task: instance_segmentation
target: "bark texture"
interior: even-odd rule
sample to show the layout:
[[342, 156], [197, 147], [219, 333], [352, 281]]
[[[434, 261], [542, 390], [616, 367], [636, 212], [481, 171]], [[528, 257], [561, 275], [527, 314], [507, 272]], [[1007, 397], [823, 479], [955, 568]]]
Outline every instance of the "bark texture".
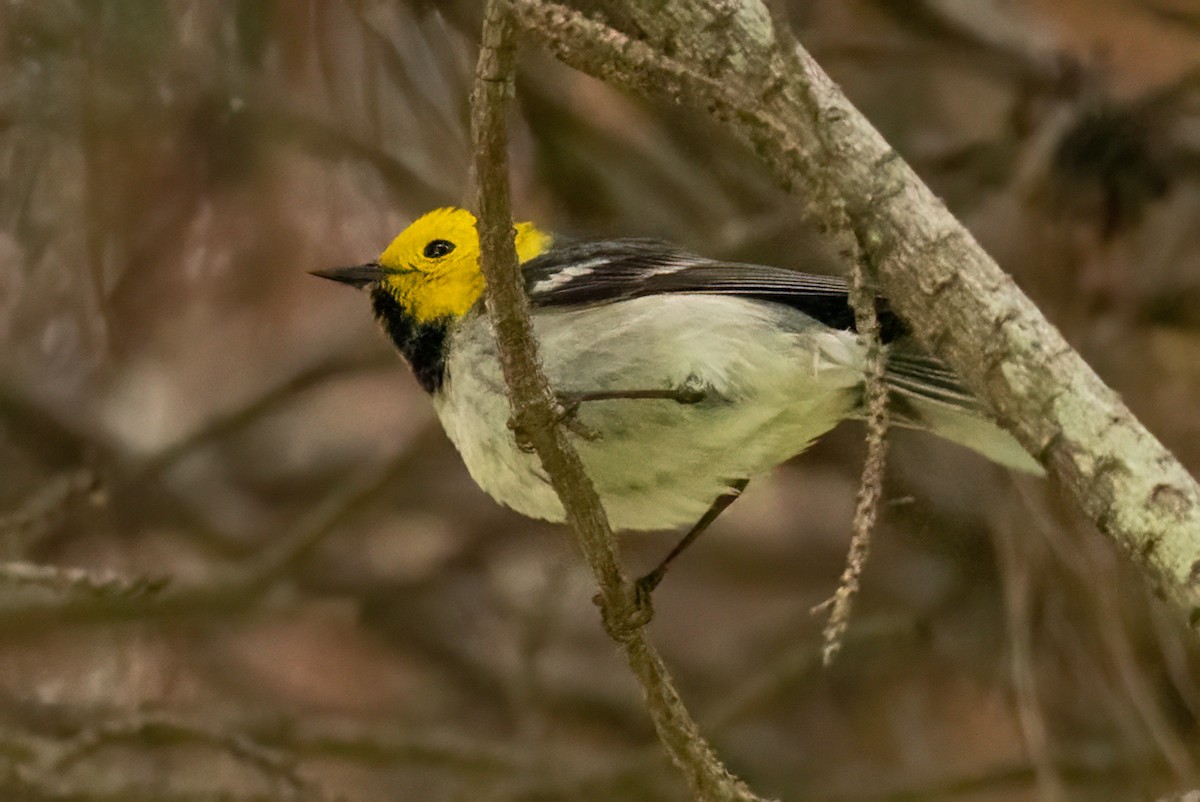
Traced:
[[1196, 629], [1200, 624], [1200, 488], [1182, 465], [1137, 420], [864, 117], [759, 0], [663, 0], [630, 4], [600, 3], [606, 22], [584, 15], [576, 9], [539, 0], [513, 0], [520, 27], [569, 65], [632, 91], [709, 111], [754, 147], [784, 187], [809, 200], [811, 214], [835, 236], [855, 239], [893, 308], [911, 322], [923, 341], [959, 373], [968, 386], [988, 401], [1003, 424], [1048, 468], [1102, 533], [1116, 540], [1142, 569], [1150, 585]]
[[730, 774], [707, 743], [676, 690], [661, 658], [645, 634], [645, 620], [634, 606], [632, 587], [620, 568], [614, 539], [597, 493], [560, 424], [558, 408], [541, 368], [530, 320], [529, 305], [517, 261], [510, 207], [505, 114], [513, 88], [512, 20], [507, 0], [488, 0], [472, 104], [472, 124], [478, 192], [479, 229], [482, 266], [487, 279], [487, 305], [496, 333], [502, 368], [513, 411], [510, 426], [537, 453], [565, 509], [568, 522], [576, 535], [600, 588], [597, 599], [609, 634], [618, 642], [642, 690], [645, 704], [660, 740], [673, 762], [682, 770], [696, 799], [753, 802], [759, 799], [739, 779]]

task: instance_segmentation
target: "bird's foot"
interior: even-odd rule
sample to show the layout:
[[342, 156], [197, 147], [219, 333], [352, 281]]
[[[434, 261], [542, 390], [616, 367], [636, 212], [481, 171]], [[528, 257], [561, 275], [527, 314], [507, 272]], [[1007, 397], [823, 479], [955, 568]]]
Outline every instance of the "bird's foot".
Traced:
[[527, 454], [531, 454], [536, 452], [536, 448], [530, 435], [526, 424], [518, 419], [515, 414], [508, 419], [507, 424], [508, 428], [511, 432], [518, 450]]
[[[555, 408], [553, 412], [555, 424], [564, 426], [568, 431], [584, 440], [592, 441], [599, 440], [600, 436], [598, 432], [582, 423], [577, 417], [579, 402], [561, 394], [557, 395]], [[518, 449], [524, 453], [535, 453], [536, 449], [530, 435], [527, 422], [519, 420], [516, 415], [509, 417], [507, 425], [512, 434]]]
[[652, 601], [653, 593], [662, 580], [665, 574], [665, 565], [637, 579], [634, 583], [634, 604], [636, 608], [649, 611], [650, 616], [653, 617], [653, 608]]
[[643, 591], [638, 582], [634, 583], [630, 597], [617, 608], [606, 604], [599, 593], [592, 599], [601, 609], [603, 626], [606, 632], [611, 638], [620, 643], [627, 643], [652, 621], [654, 614], [651, 594]]
[[580, 421], [578, 415], [581, 403], [586, 399], [579, 394], [558, 392], [556, 396], [558, 408], [556, 412], [556, 421], [570, 432], [584, 440], [591, 442], [601, 439], [599, 432]]

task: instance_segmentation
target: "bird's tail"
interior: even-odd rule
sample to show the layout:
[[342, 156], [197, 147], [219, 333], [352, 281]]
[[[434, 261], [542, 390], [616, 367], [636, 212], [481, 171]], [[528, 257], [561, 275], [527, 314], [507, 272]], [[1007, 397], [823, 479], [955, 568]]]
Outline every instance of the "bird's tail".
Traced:
[[956, 376], [938, 361], [926, 355], [893, 351], [888, 356], [886, 380], [892, 395], [892, 416], [896, 423], [926, 430], [953, 442], [963, 445], [1004, 466], [1025, 472], [1041, 475], [1045, 471], [1009, 433], [998, 426], [980, 402], [960, 384]]

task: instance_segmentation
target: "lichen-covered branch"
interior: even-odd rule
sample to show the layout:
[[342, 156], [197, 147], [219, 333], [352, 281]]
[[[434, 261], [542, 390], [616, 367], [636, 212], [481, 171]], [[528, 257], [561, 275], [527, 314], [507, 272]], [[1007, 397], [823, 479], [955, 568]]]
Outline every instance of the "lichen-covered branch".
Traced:
[[605, 4], [617, 29], [561, 5], [534, 0], [512, 0], [521, 29], [570, 65], [632, 91], [707, 110], [752, 145], [784, 186], [809, 200], [811, 214], [836, 236], [856, 238], [893, 308], [909, 321], [925, 343], [957, 371], [969, 387], [987, 401], [1000, 419], [1064, 486], [1095, 525], [1127, 550], [1152, 585], [1194, 628], [1200, 625], [1200, 487], [1177, 460], [1146, 430], [837, 87], [759, 1], [668, 0], [653, 4]]
[[478, 193], [479, 229], [482, 265], [487, 281], [487, 307], [495, 329], [501, 364], [512, 406], [512, 427], [536, 452], [566, 510], [566, 519], [576, 534], [601, 591], [598, 597], [607, 630], [619, 643], [643, 691], [644, 700], [662, 744], [676, 765], [683, 771], [696, 798], [706, 800], [758, 800], [743, 783], [727, 771], [705, 740], [680, 698], [658, 653], [647, 640], [643, 626], [637, 622], [631, 585], [620, 569], [614, 539], [598, 496], [578, 456], [559, 424], [557, 407], [538, 360], [527, 299], [517, 263], [509, 196], [505, 111], [513, 88], [512, 20], [508, 0], [488, 0], [472, 102], [472, 125]]

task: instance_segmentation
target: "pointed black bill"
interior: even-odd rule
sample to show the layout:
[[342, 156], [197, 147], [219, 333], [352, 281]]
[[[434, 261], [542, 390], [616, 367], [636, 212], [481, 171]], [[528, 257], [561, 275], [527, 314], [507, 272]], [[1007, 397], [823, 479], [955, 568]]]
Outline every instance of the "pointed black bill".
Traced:
[[358, 288], [362, 288], [383, 278], [385, 270], [376, 262], [361, 265], [323, 270], [310, 271], [311, 275], [348, 284]]

